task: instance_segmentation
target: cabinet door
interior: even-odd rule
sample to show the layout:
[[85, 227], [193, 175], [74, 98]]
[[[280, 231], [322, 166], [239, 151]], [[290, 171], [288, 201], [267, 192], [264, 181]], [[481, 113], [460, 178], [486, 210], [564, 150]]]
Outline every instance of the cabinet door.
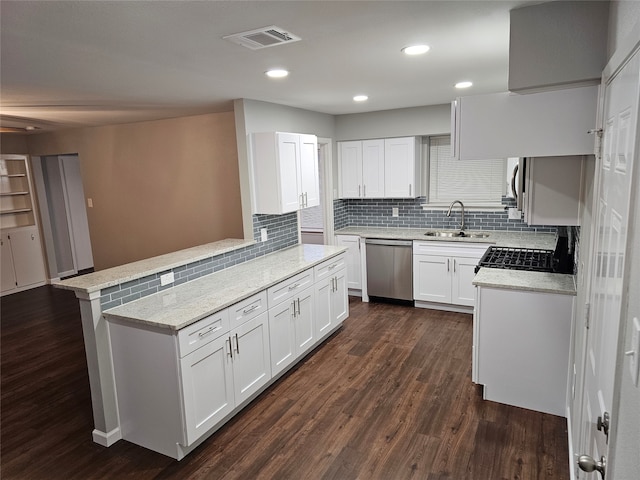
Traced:
[[294, 320], [295, 328], [296, 352], [296, 357], [302, 354], [311, 348], [315, 341], [314, 328], [314, 291], [313, 287], [310, 287], [299, 293], [296, 299], [296, 312]]
[[340, 324], [348, 317], [349, 311], [348, 293], [347, 284], [347, 273], [346, 268], [335, 273], [333, 280], [333, 290], [331, 300], [331, 321], [333, 326]]
[[226, 335], [217, 339], [184, 357], [180, 361], [182, 381], [182, 392], [184, 400], [184, 408], [187, 445], [191, 444], [230, 413], [235, 406], [234, 399], [234, 391], [230, 339]]
[[362, 191], [361, 185], [363, 172], [362, 171], [362, 141], [349, 141], [347, 142], [339, 142], [339, 149], [340, 187], [340, 198], [360, 198]]
[[1, 284], [0, 288], [2, 292], [8, 291], [17, 288], [16, 279], [10, 242], [7, 234], [2, 234], [0, 241], [0, 264]]
[[233, 349], [233, 373], [235, 400], [237, 405], [248, 398], [270, 380], [271, 374], [268, 323], [268, 316], [266, 312], [246, 322], [237, 328], [231, 331], [231, 338]]
[[318, 162], [318, 156], [317, 137], [314, 135], [300, 135], [300, 192], [304, 197], [304, 208], [318, 206], [320, 201]]
[[328, 277], [318, 281], [315, 285], [315, 298], [316, 312], [314, 321], [316, 338], [321, 338], [332, 329], [332, 319], [333, 315], [332, 308], [332, 293], [333, 277]]
[[452, 285], [452, 295], [451, 304], [473, 306], [475, 302], [475, 288], [472, 283], [475, 273], [475, 268], [480, 258], [460, 257], [452, 257], [451, 262], [453, 268]]
[[300, 140], [299, 135], [286, 133], [277, 133], [278, 157], [278, 161], [282, 214], [298, 210], [301, 204], [299, 184], [300, 172]]
[[384, 193], [386, 198], [413, 198], [419, 195], [417, 184], [419, 180], [416, 175], [416, 141], [415, 137], [385, 139], [384, 180]]
[[413, 260], [413, 273], [414, 299], [418, 300], [445, 303], [451, 303], [451, 260], [449, 257], [425, 255], [414, 255]]
[[9, 235], [17, 285], [19, 287], [35, 284], [45, 281], [45, 272], [42, 251], [38, 231], [36, 227], [12, 231]]
[[294, 312], [294, 303], [292, 299], [269, 309], [269, 328], [270, 350], [272, 375], [275, 376], [293, 362], [296, 355], [296, 342], [293, 312]]
[[385, 142], [382, 138], [375, 140], [370, 140], [362, 141], [362, 197], [369, 198], [383, 198], [385, 195], [385, 187], [384, 183], [385, 175]]
[[359, 236], [343, 235], [337, 235], [336, 237], [338, 246], [348, 247], [346, 254], [347, 274], [347, 286], [349, 289], [362, 290], [361, 254], [361, 249], [360, 244], [361, 240]]

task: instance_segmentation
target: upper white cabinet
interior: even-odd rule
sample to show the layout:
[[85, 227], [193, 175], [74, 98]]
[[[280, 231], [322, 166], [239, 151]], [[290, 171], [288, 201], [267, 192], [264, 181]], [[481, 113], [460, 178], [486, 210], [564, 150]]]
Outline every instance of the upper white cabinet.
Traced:
[[531, 225], [548, 225], [577, 226], [580, 222], [580, 214], [583, 156], [571, 156], [569, 157], [548, 157], [528, 158], [526, 164], [525, 183], [523, 195], [523, 210], [525, 222]]
[[384, 197], [384, 139], [339, 142], [340, 184], [341, 198], [379, 198]]
[[253, 214], [281, 214], [319, 205], [318, 155], [317, 150], [317, 136], [310, 135], [276, 132], [267, 132], [251, 134], [251, 160], [250, 164], [252, 180], [253, 198]]
[[339, 142], [338, 147], [340, 174], [340, 198], [414, 198], [420, 195], [420, 168], [418, 138], [414, 137], [395, 138]]
[[496, 94], [462, 97], [452, 103], [452, 144], [454, 157], [467, 160], [480, 160], [494, 158], [545, 156], [586, 155], [594, 153], [594, 137], [587, 132], [595, 127], [598, 86], [585, 87], [520, 95], [506, 92]]

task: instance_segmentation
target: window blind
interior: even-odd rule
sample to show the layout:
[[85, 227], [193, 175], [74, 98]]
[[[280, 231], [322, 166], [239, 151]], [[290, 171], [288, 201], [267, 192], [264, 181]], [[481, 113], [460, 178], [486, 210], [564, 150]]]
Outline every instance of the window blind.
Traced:
[[429, 156], [429, 188], [428, 203], [447, 203], [457, 199], [466, 204], [500, 204], [505, 188], [506, 163], [505, 159], [472, 160], [456, 160], [451, 157], [450, 136], [430, 137]]

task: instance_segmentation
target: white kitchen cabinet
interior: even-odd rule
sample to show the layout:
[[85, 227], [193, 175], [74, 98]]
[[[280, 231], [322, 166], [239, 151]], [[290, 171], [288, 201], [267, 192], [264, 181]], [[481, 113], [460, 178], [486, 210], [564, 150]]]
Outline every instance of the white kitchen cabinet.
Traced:
[[190, 445], [227, 416], [235, 408], [234, 384], [232, 358], [233, 354], [229, 336], [223, 336], [212, 341], [188, 355], [180, 359], [181, 392], [184, 403], [184, 414], [186, 434], [186, 446]]
[[347, 269], [343, 267], [332, 270], [330, 274], [323, 277], [315, 282], [315, 302], [316, 306], [315, 323], [315, 333], [317, 338], [323, 337], [344, 321], [348, 316], [348, 311]]
[[[276, 375], [292, 364], [294, 360], [311, 348], [315, 339], [313, 286], [295, 292], [297, 292], [281, 303], [269, 309], [269, 334], [271, 353], [271, 363], [272, 375]], [[293, 287], [292, 282], [287, 281], [287, 288]]]
[[361, 248], [361, 238], [356, 235], [336, 235], [336, 239], [337, 245], [342, 246], [347, 248], [346, 257], [347, 285], [349, 292], [355, 294], [361, 293], [362, 287], [362, 271]]
[[339, 142], [338, 146], [340, 174], [340, 198], [414, 198], [420, 195], [421, 183], [421, 169], [419, 141], [417, 137], [394, 138]]
[[384, 139], [371, 140], [339, 142], [339, 150], [338, 148], [340, 171], [340, 198], [384, 198]]
[[319, 205], [319, 190], [317, 137], [313, 135], [277, 132], [267, 132], [251, 134], [251, 156], [250, 167], [252, 180], [253, 208], [253, 214], [281, 214]]
[[570, 156], [566, 157], [539, 157], [526, 159], [526, 170], [523, 197], [523, 212], [525, 222], [531, 225], [545, 225], [578, 226], [581, 214], [580, 209], [581, 200], [582, 168], [585, 159], [581, 156]]
[[1, 290], [2, 294], [20, 291], [37, 286], [44, 285], [46, 277], [44, 262], [38, 229], [36, 226], [31, 226], [6, 230], [2, 232], [0, 240], [2, 256], [2, 277]]
[[520, 157], [586, 155], [594, 153], [594, 137], [587, 132], [594, 128], [596, 115], [597, 86], [584, 87], [527, 94], [503, 93], [461, 97], [452, 103], [452, 149], [454, 158], [469, 160], [480, 160], [497, 158]]
[[402, 138], [393, 138], [384, 140], [385, 153], [384, 163], [385, 167], [384, 184], [384, 198], [414, 198], [420, 195], [421, 183], [421, 163], [419, 160], [419, 155], [420, 149], [417, 137], [404, 137]]
[[413, 277], [414, 299], [418, 307], [449, 309], [469, 311], [473, 308], [475, 297], [475, 291], [472, 283], [476, 265], [488, 247], [486, 244], [474, 244], [435, 242], [414, 242], [413, 251]]
[[484, 385], [484, 399], [561, 416], [565, 415], [571, 325], [574, 297], [570, 295], [503, 289], [478, 286], [476, 307], [474, 317], [474, 346], [473, 369], [475, 382]]

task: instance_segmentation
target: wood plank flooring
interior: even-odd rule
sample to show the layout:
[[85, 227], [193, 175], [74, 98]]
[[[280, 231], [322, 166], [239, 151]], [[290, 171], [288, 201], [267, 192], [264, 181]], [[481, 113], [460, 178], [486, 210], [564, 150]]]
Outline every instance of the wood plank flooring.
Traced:
[[351, 298], [351, 314], [343, 328], [180, 463], [122, 440], [108, 449], [91, 442], [92, 412], [78, 305], [73, 293], [46, 287], [0, 298], [1, 332], [1, 475], [3, 479], [327, 479], [516, 480], [569, 479], [566, 419], [481, 400], [481, 388], [471, 383], [471, 316], [378, 303], [366, 304]]

